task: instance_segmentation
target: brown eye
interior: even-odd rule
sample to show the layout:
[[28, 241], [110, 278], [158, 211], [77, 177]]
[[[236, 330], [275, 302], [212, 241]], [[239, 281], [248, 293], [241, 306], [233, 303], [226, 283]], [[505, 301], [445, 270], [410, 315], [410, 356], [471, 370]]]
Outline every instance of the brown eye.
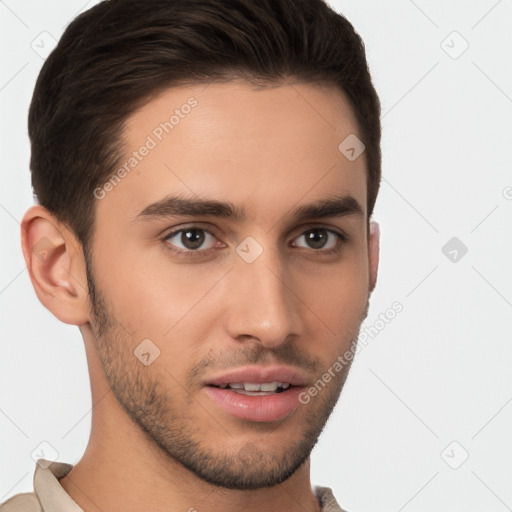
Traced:
[[[165, 238], [165, 241], [181, 252], [191, 251], [195, 251], [199, 249], [205, 250], [210, 249], [215, 238], [210, 232], [200, 228], [184, 228], [172, 233]], [[203, 247], [206, 241], [207, 247]]]
[[336, 247], [343, 238], [341, 234], [325, 228], [314, 228], [305, 232], [296, 239], [297, 240], [304, 238], [306, 245], [296, 244], [297, 246], [309, 248], [317, 250], [324, 250], [335, 249]]
[[307, 244], [311, 247], [315, 249], [320, 249], [324, 247], [328, 241], [329, 236], [326, 230], [322, 229], [315, 229], [305, 233], [305, 237]]

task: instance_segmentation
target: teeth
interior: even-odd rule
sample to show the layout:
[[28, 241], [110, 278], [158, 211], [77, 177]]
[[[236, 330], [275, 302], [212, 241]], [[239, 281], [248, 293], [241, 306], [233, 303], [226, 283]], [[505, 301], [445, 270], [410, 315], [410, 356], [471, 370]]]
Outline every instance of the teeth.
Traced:
[[254, 383], [235, 383], [223, 384], [218, 387], [224, 389], [229, 388], [237, 390], [241, 390], [253, 392], [276, 392], [278, 388], [287, 389], [290, 387], [290, 383], [279, 382], [275, 382], [261, 383], [262, 384]]
[[243, 386], [246, 391], [261, 391], [261, 384], [246, 383], [245, 382]]

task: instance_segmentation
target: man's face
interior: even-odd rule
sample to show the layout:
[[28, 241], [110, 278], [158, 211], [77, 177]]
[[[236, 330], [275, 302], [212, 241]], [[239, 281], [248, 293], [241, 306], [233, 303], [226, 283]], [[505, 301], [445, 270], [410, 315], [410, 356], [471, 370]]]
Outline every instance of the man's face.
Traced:
[[[367, 234], [365, 155], [351, 161], [337, 147], [347, 136], [360, 133], [346, 99], [335, 89], [309, 85], [283, 85], [257, 91], [240, 82], [169, 89], [130, 117], [124, 135], [127, 151], [121, 166], [138, 152], [119, 179], [96, 203], [96, 216], [89, 275], [95, 296], [91, 326], [98, 352], [111, 388], [124, 409], [167, 454], [208, 482], [231, 488], [247, 489], [275, 485], [287, 479], [308, 457], [337, 400], [350, 367], [349, 361], [303, 405], [298, 396], [317, 382], [350, 347], [367, 312], [370, 282]], [[243, 216], [221, 215], [211, 204], [206, 212], [179, 213], [173, 206], [147, 208], [173, 195], [189, 201], [213, 201], [226, 203]], [[300, 217], [296, 214], [308, 205], [338, 198], [337, 213], [316, 211]], [[253, 391], [246, 384], [264, 384], [262, 391]], [[161, 128], [173, 113], [172, 127]], [[285, 383], [276, 391], [274, 382]]]

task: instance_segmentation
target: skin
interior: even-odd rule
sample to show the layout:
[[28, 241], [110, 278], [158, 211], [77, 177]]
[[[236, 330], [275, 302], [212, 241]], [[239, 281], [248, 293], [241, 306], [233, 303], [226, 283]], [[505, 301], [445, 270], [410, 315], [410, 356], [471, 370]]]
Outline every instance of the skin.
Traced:
[[[156, 127], [193, 95], [199, 103], [139, 164], [96, 204], [96, 220], [88, 267], [80, 244], [71, 231], [39, 204], [28, 209], [22, 223], [22, 245], [33, 286], [41, 302], [62, 322], [79, 326], [85, 345], [92, 390], [92, 433], [83, 457], [60, 483], [85, 512], [167, 510], [207, 510], [211, 512], [321, 510], [311, 490], [309, 455], [338, 398], [350, 367], [349, 363], [313, 398], [282, 420], [264, 423], [238, 419], [219, 408], [203, 390], [202, 380], [239, 366], [281, 364], [300, 369], [312, 385], [356, 340], [378, 273], [378, 235], [376, 223], [368, 233], [365, 157], [350, 161], [337, 149], [342, 140], [360, 132], [346, 97], [334, 87], [294, 83], [256, 89], [241, 81], [227, 83], [170, 88], [129, 117], [123, 136], [128, 154], [140, 147]], [[135, 219], [146, 206], [171, 193], [230, 202], [247, 213], [244, 222], [210, 215]], [[334, 195], [350, 195], [360, 204], [361, 214], [293, 221], [290, 213], [297, 207]], [[179, 235], [164, 241], [165, 235], [192, 226], [212, 232], [191, 258], [169, 251], [187, 249]], [[250, 235], [264, 250], [254, 262], [248, 263], [234, 250]], [[133, 355], [136, 347], [149, 338], [161, 353], [148, 367]], [[342, 250], [329, 254], [310, 246], [304, 233], [313, 232], [328, 237], [326, 248], [339, 246]], [[53, 243], [46, 258], [36, 257], [34, 247], [44, 236]], [[323, 231], [322, 226], [348, 235], [346, 243]], [[95, 304], [90, 304], [86, 273], [94, 290]]]

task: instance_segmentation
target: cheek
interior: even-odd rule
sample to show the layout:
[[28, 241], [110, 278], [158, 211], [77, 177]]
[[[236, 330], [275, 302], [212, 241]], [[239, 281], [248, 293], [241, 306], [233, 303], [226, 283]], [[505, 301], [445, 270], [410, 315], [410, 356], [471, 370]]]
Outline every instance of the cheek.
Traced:
[[309, 275], [307, 279], [303, 279], [301, 297], [321, 321], [316, 328], [317, 332], [323, 322], [326, 328], [325, 332], [329, 340], [330, 350], [335, 349], [339, 350], [349, 344], [358, 331], [365, 314], [369, 296], [368, 291], [368, 270], [362, 256], [346, 264], [332, 267], [330, 271], [323, 270], [321, 274]]
[[335, 339], [335, 343], [345, 345], [350, 342], [357, 333], [363, 319], [367, 301], [367, 294], [359, 290], [353, 290], [352, 293], [344, 293], [345, 289], [339, 290], [329, 290], [333, 293], [326, 293], [324, 297], [315, 305], [315, 307], [323, 321], [329, 328], [329, 332]]
[[183, 265], [174, 265], [166, 256], [164, 251], [156, 245], [149, 247], [139, 247], [129, 242], [129, 238], [123, 238], [119, 233], [117, 237], [111, 236], [98, 241], [96, 246], [102, 248], [95, 256], [95, 275], [98, 286], [108, 299], [111, 310], [117, 319], [133, 329], [151, 328], [151, 333], [162, 337], [198, 300], [204, 293], [208, 283], [190, 275]]

